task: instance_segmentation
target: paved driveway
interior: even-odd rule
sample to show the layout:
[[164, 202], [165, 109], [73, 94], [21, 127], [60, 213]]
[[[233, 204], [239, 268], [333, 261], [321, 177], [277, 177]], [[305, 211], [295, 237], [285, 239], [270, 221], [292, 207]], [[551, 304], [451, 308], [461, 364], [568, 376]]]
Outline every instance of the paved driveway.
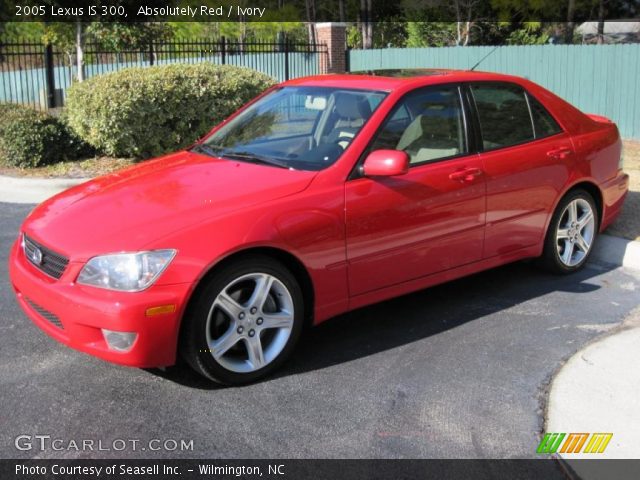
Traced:
[[[0, 414], [3, 426], [0, 438], [0, 458], [94, 457], [220, 457], [224, 458], [271, 457], [297, 458], [340, 457], [532, 457], [542, 429], [542, 411], [546, 385], [564, 360], [600, 333], [618, 324], [639, 301], [640, 280], [620, 270], [609, 270], [593, 265], [570, 277], [551, 276], [526, 263], [515, 264], [353, 312], [328, 322], [309, 333], [286, 368], [275, 377], [253, 386], [223, 389], [214, 387], [183, 367], [149, 371], [111, 365], [64, 347], [44, 335], [18, 310], [7, 276], [7, 253], [29, 206], [0, 204]], [[149, 439], [193, 440], [193, 451], [103, 451], [97, 452], [16, 450], [13, 439], [19, 435], [47, 434], [65, 441], [95, 439], [112, 446], [114, 439], [138, 439], [144, 446]]]

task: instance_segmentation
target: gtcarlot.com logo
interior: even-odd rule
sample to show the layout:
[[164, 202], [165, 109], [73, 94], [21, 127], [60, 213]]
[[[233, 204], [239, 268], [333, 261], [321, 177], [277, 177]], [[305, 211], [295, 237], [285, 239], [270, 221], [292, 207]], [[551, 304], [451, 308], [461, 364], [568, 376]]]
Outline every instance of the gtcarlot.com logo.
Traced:
[[14, 441], [14, 445], [17, 450], [24, 451], [76, 451], [80, 452], [103, 451], [193, 451], [194, 447], [194, 440], [178, 439], [152, 439], [148, 440], [116, 438], [111, 440], [93, 439], [84, 438], [82, 439], [67, 439], [57, 438], [50, 435], [34, 435], [24, 434], [16, 437]]
[[603, 453], [612, 438], [613, 433], [571, 433], [567, 435], [566, 433], [546, 433], [539, 445], [536, 451], [539, 454], [551, 454], [555, 453], [570, 454], [585, 453], [590, 454]]

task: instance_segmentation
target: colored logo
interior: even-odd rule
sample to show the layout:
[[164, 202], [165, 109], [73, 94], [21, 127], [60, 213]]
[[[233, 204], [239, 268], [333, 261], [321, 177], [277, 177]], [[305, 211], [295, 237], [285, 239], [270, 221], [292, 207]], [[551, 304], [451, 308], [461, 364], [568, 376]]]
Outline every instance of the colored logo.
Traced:
[[538, 446], [536, 453], [541, 454], [567, 453], [570, 454], [582, 453], [595, 454], [604, 452], [614, 433], [572, 433], [568, 434], [564, 433], [546, 433]]
[[31, 257], [32, 261], [37, 265], [41, 265], [43, 257], [42, 252], [38, 247], [35, 247], [32, 252]]

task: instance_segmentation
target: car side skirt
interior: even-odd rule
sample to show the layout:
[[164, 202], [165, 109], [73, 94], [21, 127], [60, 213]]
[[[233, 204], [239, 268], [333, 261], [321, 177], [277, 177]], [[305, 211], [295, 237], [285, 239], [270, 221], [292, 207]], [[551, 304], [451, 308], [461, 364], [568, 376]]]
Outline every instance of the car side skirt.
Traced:
[[538, 244], [510, 252], [506, 254], [496, 256], [423, 277], [352, 297], [349, 302], [349, 310], [360, 308], [365, 306], [410, 293], [467, 276], [489, 269], [527, 258], [532, 258], [540, 256], [542, 252], [542, 244]]

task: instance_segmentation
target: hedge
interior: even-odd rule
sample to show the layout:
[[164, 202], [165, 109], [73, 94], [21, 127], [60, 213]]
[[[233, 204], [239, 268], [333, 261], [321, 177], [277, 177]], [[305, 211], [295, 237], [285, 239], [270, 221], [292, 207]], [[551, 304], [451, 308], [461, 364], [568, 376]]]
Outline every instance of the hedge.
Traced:
[[199, 64], [176, 64], [159, 66], [131, 68], [108, 74], [94, 77], [72, 86], [68, 91], [66, 102], [66, 114], [69, 124], [82, 139], [107, 155], [146, 158], [159, 155], [188, 146], [222, 120], [274, 83], [271, 78], [261, 73], [241, 67], [203, 63]]
[[66, 160], [74, 160], [83, 155], [88, 154], [90, 149], [72, 132], [62, 120], [42, 112], [37, 111], [29, 107], [16, 104], [0, 104], [0, 159], [3, 165], [25, 168], [38, 167]]

